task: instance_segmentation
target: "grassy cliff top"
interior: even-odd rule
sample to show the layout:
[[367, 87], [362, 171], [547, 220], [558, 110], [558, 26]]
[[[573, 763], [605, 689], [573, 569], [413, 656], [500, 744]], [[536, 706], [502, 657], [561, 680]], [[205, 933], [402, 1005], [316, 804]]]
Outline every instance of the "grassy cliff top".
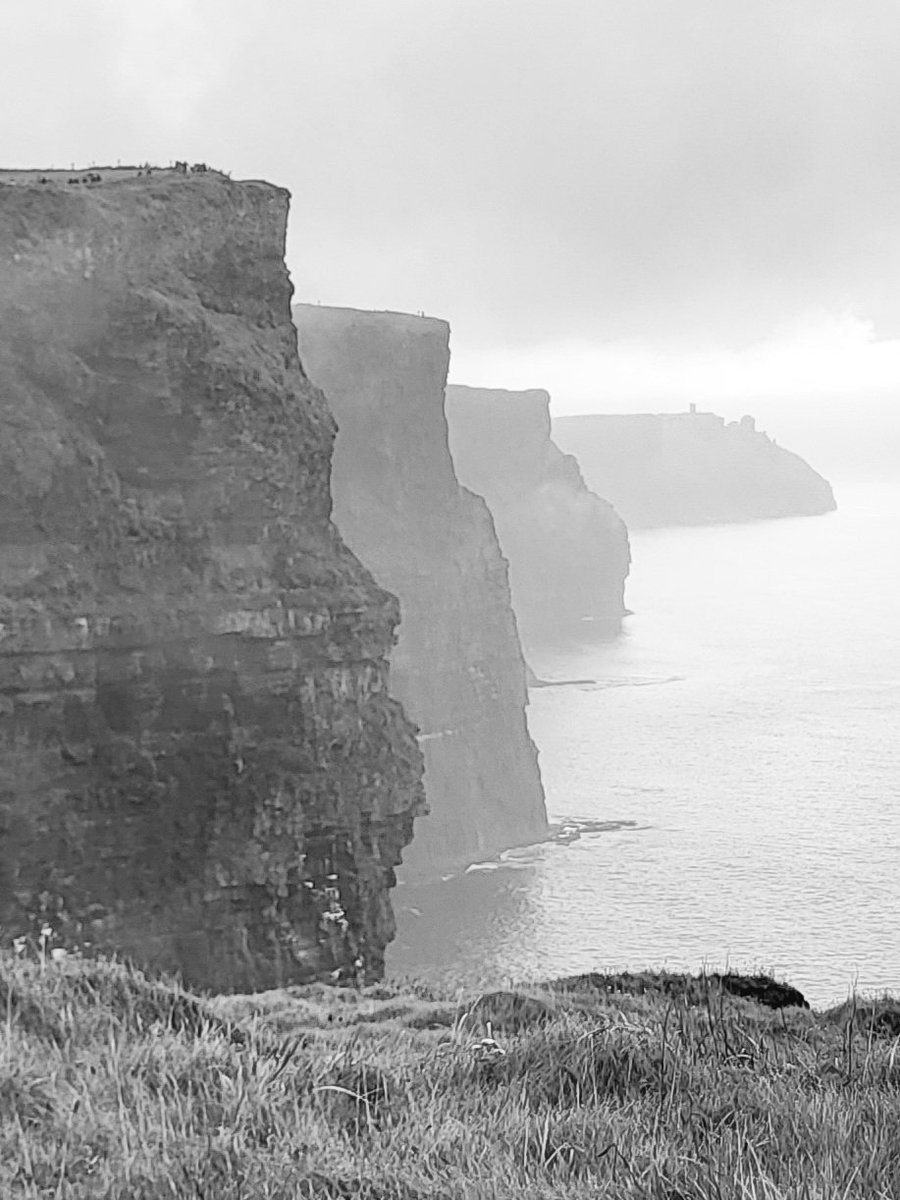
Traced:
[[[416, 1200], [435, 1197], [704, 1197], [892, 1197], [900, 1195], [900, 1003], [888, 998], [855, 1001], [821, 1014], [796, 1006], [773, 1008], [733, 995], [726, 980], [663, 975], [591, 976], [490, 995], [439, 992], [421, 985], [378, 985], [358, 991], [315, 984], [248, 996], [199, 997], [117, 963], [0, 954], [0, 1195], [7, 1197], [309, 1197]], [[792, 998], [775, 991], [770, 1003]]]
[[207, 173], [222, 177], [227, 174], [202, 163], [189, 164], [185, 162], [175, 165], [162, 166], [145, 163], [141, 165], [96, 166], [66, 169], [53, 167], [49, 168], [0, 168], [0, 183], [13, 185], [48, 184], [59, 184], [68, 185], [119, 182], [130, 179], [203, 174]]

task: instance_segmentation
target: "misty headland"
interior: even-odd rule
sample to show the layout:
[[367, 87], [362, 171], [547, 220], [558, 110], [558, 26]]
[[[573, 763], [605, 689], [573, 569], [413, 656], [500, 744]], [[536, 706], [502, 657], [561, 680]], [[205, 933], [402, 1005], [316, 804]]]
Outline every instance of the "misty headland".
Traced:
[[[746, 843], [739, 879], [758, 878], [748, 846], [763, 845], [768, 864], [787, 781], [808, 744], [838, 746], [844, 691], [872, 685], [865, 649], [853, 655], [857, 675], [828, 666], [851, 639], [815, 631], [813, 598], [856, 586], [859, 569], [820, 583], [826, 565], [856, 557], [889, 569], [864, 547], [880, 530], [838, 511], [828, 482], [746, 419], [732, 424], [713, 414], [572, 417], [556, 423], [573, 458], [554, 445], [548, 393], [448, 388], [448, 325], [422, 316], [298, 305], [299, 360], [279, 249], [287, 208], [270, 185], [237, 183], [201, 165], [7, 177], [3, 197], [14, 270], [7, 276], [9, 425], [19, 529], [7, 547], [8, 747], [30, 738], [43, 776], [7, 751], [16, 886], [3, 897], [13, 937], [50, 921], [60, 947], [122, 950], [215, 987], [299, 981], [331, 974], [377, 978], [392, 934], [391, 891], [400, 862], [399, 911], [421, 915], [433, 951], [413, 956], [420, 971], [444, 939], [427, 917], [453, 918], [439, 886], [414, 904], [407, 889], [532, 843], [545, 848], [515, 859], [517, 896], [540, 897], [543, 855], [563, 865], [559, 905], [541, 909], [558, 947], [570, 945], [559, 971], [589, 966], [585, 923], [616, 920], [602, 854], [614, 846], [653, 844], [661, 820], [671, 823], [670, 862], [683, 876], [688, 858], [675, 836], [686, 814], [708, 869], [716, 836], [735, 837], [739, 815], [760, 832]], [[124, 852], [104, 853], [105, 880], [76, 845], [117, 844], [138, 769], [151, 772], [143, 791], [188, 812], [184, 784], [202, 752], [215, 804], [198, 803], [178, 855], [143, 862], [141, 886], [128, 901], [127, 883], [157, 817], [147, 804]], [[533, 970], [534, 922], [516, 915], [501, 948], [469, 939], [484, 977]], [[357, 585], [338, 582], [353, 560], [340, 536], [399, 601], [400, 644], [374, 653], [373, 613], [397, 611], [389, 592], [369, 610]], [[252, 427], [266, 410], [239, 398], [259, 392], [287, 421], [274, 444], [321, 466], [294, 481]], [[203, 957], [161, 915], [142, 929], [142, 897], [179, 894]], [[766, 953], [763, 917], [756, 940], [726, 932], [702, 941], [701, 961]], [[710, 810], [692, 764], [694, 747], [715, 748]], [[256, 951], [254, 966], [218, 913], [227, 895]], [[231, 517], [218, 495], [264, 486], [264, 498]], [[346, 771], [368, 780], [365, 804], [342, 809]], [[709, 889], [689, 906], [692, 928], [721, 914]], [[162, 202], [168, 223], [149, 246], [135, 232]], [[131, 409], [109, 404], [124, 378], [146, 380]], [[258, 806], [250, 858], [237, 831], [248, 799]], [[305, 796], [314, 762], [332, 799], [319, 809]], [[266, 484], [240, 445], [250, 435], [274, 477]], [[522, 628], [532, 682], [568, 684], [528, 694], [517, 629]], [[667, 952], [698, 968], [688, 928]], [[570, 943], [571, 894], [592, 896]], [[66, 767], [46, 805], [44, 777], [60, 753]], [[632, 519], [631, 546], [621, 515], [584, 480], [613, 494]], [[756, 758], [775, 713], [779, 753]], [[644, 968], [627, 955], [633, 928], [607, 965]], [[192, 220], [203, 240], [187, 259], [179, 247]], [[775, 810], [747, 802], [754, 776]], [[278, 751], [271, 712], [291, 716]], [[286, 818], [261, 815], [284, 806], [285, 787], [298, 790]], [[121, 533], [104, 547], [93, 534], [97, 522]], [[399, 723], [402, 706], [415, 723], [417, 750]], [[434, 960], [443, 973], [463, 964], [443, 949]], [[86, 464], [100, 462], [110, 481], [98, 489]], [[113, 220], [121, 231], [112, 250], [99, 231]], [[530, 719], [544, 766], [543, 785], [525, 719]], [[274, 347], [292, 368], [263, 368]], [[814, 771], [809, 803], [829, 794]], [[324, 448], [311, 453], [303, 411]], [[374, 780], [385, 788], [384, 810], [372, 806]], [[651, 633], [668, 610], [669, 642]], [[675, 786], [685, 752], [690, 791]], [[802, 710], [784, 702], [800, 688], [808, 693]], [[47, 439], [60, 446], [38, 476]], [[711, 524], [693, 543], [684, 523]], [[741, 570], [720, 571], [739, 546]], [[401, 967], [409, 920], [393, 951]], [[41, 300], [52, 271], [57, 279], [53, 300]], [[598, 861], [584, 861], [587, 844], [603, 847]], [[797, 658], [801, 628], [811, 659]], [[416, 782], [424, 754], [424, 806]], [[257, 889], [279, 899], [260, 909]], [[267, 718], [253, 715], [263, 688]], [[80, 509], [60, 504], [75, 488]], [[56, 578], [68, 571], [64, 605]], [[177, 665], [169, 646], [188, 649]], [[833, 766], [826, 780], [846, 788]]]
[[[2, 984], [10, 1015], [6, 1034], [33, 1102], [40, 1042], [71, 1076], [76, 1040], [98, 1079], [120, 1068], [88, 1034], [99, 1019], [140, 1056], [146, 1021], [161, 1029], [163, 1062], [180, 1054], [171, 1038], [254, 1048], [255, 1075], [272, 1059], [314, 1072], [308, 1118], [332, 1091], [358, 1097], [351, 1126], [397, 1107], [429, 1050], [394, 1027], [436, 1029], [482, 1105], [497, 1082], [561, 1113], [560, 1063], [576, 1091], [619, 1078], [609, 1059], [564, 1052], [573, 1023], [604, 1039], [636, 1036], [629, 999], [636, 991], [651, 1044], [678, 1008], [686, 1076], [701, 1070], [709, 1097], [726, 1062], [688, 1031], [717, 1013], [732, 1040], [749, 1037], [744, 1008], [820, 1006], [791, 1030], [796, 1046], [846, 1044], [839, 1080], [867, 1079], [878, 1104], [891, 1068], [874, 1039], [895, 1028], [893, 1001], [867, 1002], [836, 1008], [835, 985], [852, 963], [865, 990], [894, 985], [883, 951], [897, 928], [878, 903], [893, 879], [892, 828], [879, 804], [891, 767], [890, 660], [870, 653], [892, 626], [892, 608], [871, 606], [864, 632], [847, 600], [863, 570], [891, 568], [882, 546], [885, 504], [790, 519], [787, 512], [834, 508], [828, 488], [806, 465], [778, 495], [780, 519], [686, 529], [631, 530], [552, 441], [547, 393], [460, 392], [444, 417], [448, 327], [428, 317], [300, 306], [294, 327], [280, 248], [288, 207], [278, 188], [188, 168], [0, 184], [0, 239], [12, 264], [0, 284], [5, 478], [3, 775]], [[184, 1129], [201, 1129], [205, 1102], [156, 1127], [136, 1089], [122, 1112], [168, 1149], [140, 1162], [147, 1179], [183, 1171]], [[29, 1118], [43, 1134], [24, 1149], [27, 1179], [68, 1172], [68, 1144], [45, 1134], [59, 1104], [55, 1084]], [[772, 444], [744, 422], [721, 472], [766, 494]], [[263, 1179], [279, 1170], [250, 1146], [261, 1110], [254, 1100], [247, 1120], [223, 1108], [232, 1164]], [[322, 1130], [316, 1162], [302, 1179], [339, 1179], [346, 1150]], [[103, 960], [111, 953], [196, 983], [200, 996]], [[349, 1063], [359, 1024], [385, 1029], [381, 1057]], [[432, 822], [417, 871], [405, 878], [400, 861], [423, 818]], [[541, 688], [531, 690], [529, 728], [516, 604]], [[269, 1003], [296, 1040], [289, 1052], [270, 1043]], [[706, 521], [735, 516], [716, 487], [707, 487]], [[840, 892], [854, 846], [868, 888]], [[101, 1169], [110, 1182], [136, 1169], [107, 1152]], [[97, 1139], [93, 1106], [74, 1135], [79, 1148]], [[458, 483], [452, 443], [464, 478], [483, 487], [498, 513]], [[479, 1106], [465, 1135], [473, 1147], [491, 1121]], [[244, 993], [229, 1008], [209, 1008], [202, 992]], [[852, 820], [842, 804], [848, 765], [858, 789]], [[817, 930], [825, 885], [837, 927]], [[702, 440], [727, 426], [685, 415]], [[410, 623], [395, 652], [392, 632], [405, 608]], [[433, 1095], [457, 1103], [446, 1080], [432, 1080]], [[347, 1069], [322, 1068], [322, 1053], [347, 1058]], [[140, 230], [163, 204], [151, 242]], [[405, 1137], [433, 1154], [417, 1125]], [[693, 504], [704, 476], [689, 466]], [[854, 1036], [869, 1048], [854, 1069]], [[866, 773], [841, 748], [861, 749]], [[810, 758], [810, 739], [832, 757]]]

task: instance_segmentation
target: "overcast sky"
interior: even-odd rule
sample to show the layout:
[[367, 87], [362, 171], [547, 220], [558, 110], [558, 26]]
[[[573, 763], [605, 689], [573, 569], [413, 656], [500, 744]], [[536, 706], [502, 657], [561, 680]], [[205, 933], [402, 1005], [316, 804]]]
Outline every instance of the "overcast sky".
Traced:
[[895, 0], [145, 0], [0, 0], [4, 98], [0, 110], [0, 166], [55, 165], [190, 159], [282, 184], [293, 193], [288, 259], [299, 300], [438, 314], [452, 323], [453, 375], [458, 383], [549, 387], [559, 412], [662, 406], [695, 397], [727, 411], [751, 408], [759, 398], [881, 395], [884, 413], [900, 392], [900, 156], [900, 4]]

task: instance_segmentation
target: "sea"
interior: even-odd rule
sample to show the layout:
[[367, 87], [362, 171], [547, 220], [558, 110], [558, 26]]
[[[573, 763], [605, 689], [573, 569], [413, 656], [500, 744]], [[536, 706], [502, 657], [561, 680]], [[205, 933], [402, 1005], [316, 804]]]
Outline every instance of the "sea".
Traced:
[[576, 641], [530, 650], [531, 667], [550, 686], [531, 689], [528, 722], [538, 753], [555, 840], [509, 851], [500, 858], [428, 885], [400, 884], [393, 894], [399, 930], [386, 960], [389, 977], [419, 977], [453, 986], [504, 986], [587, 971], [660, 969], [764, 971], [795, 985], [816, 1009], [839, 1003], [850, 994], [900, 993], [900, 480], [875, 478], [835, 486], [839, 510], [822, 516], [631, 532], [633, 563], [625, 597], [632, 611], [620, 635], [603, 640], [588, 624]]

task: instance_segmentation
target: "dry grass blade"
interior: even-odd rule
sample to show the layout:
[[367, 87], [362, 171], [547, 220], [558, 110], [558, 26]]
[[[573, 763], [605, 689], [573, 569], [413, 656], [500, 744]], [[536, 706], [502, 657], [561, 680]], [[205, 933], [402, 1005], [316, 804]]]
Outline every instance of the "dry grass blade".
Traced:
[[37, 962], [0, 954], [5, 1010], [0, 1051], [0, 1196], [25, 1198], [208, 1197], [225, 1200], [353, 1197], [357, 1200], [448, 1200], [459, 1197], [677, 1200], [868, 1199], [899, 1196], [900, 1046], [891, 998], [857, 1001], [827, 1013], [765, 1007], [711, 982], [674, 986], [671, 977], [646, 975], [627, 989], [597, 986], [597, 979], [470, 997], [409, 989], [291, 989], [258, 997], [205, 999], [115, 963]]

